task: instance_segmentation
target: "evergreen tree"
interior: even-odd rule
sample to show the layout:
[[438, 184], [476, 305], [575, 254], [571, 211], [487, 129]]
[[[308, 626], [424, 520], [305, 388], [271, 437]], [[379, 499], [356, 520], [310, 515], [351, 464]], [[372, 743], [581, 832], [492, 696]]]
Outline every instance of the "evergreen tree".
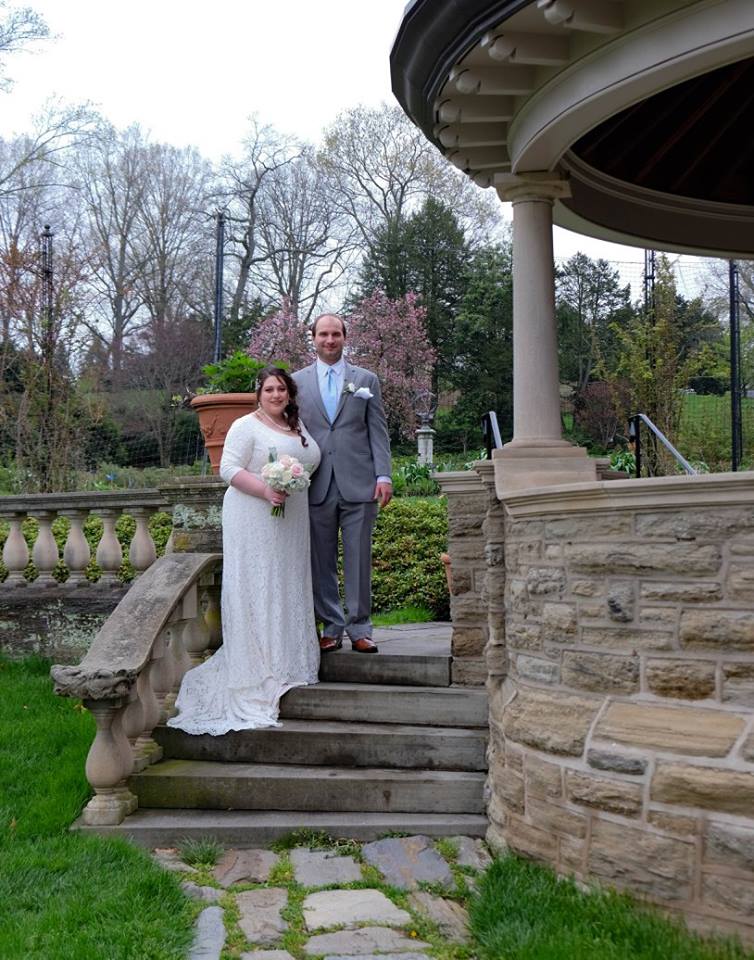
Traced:
[[464, 449], [481, 443], [481, 419], [486, 412], [495, 410], [503, 437], [508, 438], [512, 433], [512, 368], [513, 364], [512, 325], [512, 262], [510, 245], [482, 248], [471, 257], [463, 277], [465, 289], [456, 319], [454, 333], [454, 359], [450, 380], [456, 396], [455, 404], [447, 416], [439, 418], [438, 427], [461, 443]]
[[409, 293], [415, 293], [426, 312], [427, 335], [437, 358], [432, 380], [434, 392], [448, 383], [453, 365], [453, 353], [455, 341], [454, 318], [463, 297], [465, 266], [469, 251], [462, 230], [451, 208], [430, 196], [419, 210], [405, 219], [393, 219], [381, 228], [362, 266], [359, 284], [359, 296], [364, 299], [379, 289], [390, 299], [399, 299]]

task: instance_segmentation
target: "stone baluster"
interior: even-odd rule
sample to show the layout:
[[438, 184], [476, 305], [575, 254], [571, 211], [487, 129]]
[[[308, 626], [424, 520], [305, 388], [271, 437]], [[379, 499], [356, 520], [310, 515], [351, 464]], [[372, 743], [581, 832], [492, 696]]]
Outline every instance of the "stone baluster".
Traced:
[[152, 732], [160, 721], [161, 707], [156, 695], [154, 683], [154, 675], [157, 663], [156, 659], [151, 659], [139, 674], [137, 682], [137, 693], [141, 702], [143, 727], [134, 744], [135, 757], [146, 757], [148, 765], [160, 760], [162, 756], [162, 747], [158, 745], [152, 736]]
[[142, 749], [141, 745], [137, 746], [137, 742], [145, 728], [146, 722], [144, 706], [139, 695], [138, 681], [132, 698], [123, 711], [121, 720], [122, 728], [130, 746], [133, 768], [134, 772], [141, 772], [150, 762], [147, 752]]
[[83, 703], [94, 717], [97, 728], [95, 737], [86, 761], [86, 777], [96, 793], [83, 810], [82, 820], [87, 824], [94, 826], [119, 824], [135, 807], [136, 799], [126, 787], [126, 780], [133, 770], [131, 752], [118, 715], [124, 706], [124, 699], [110, 700], [87, 700]]
[[156, 560], [157, 554], [154, 542], [148, 528], [148, 520], [154, 511], [144, 507], [130, 507], [127, 512], [134, 517], [136, 528], [129, 549], [129, 559], [137, 576], [150, 566]]
[[[171, 714], [175, 699], [173, 691], [174, 675], [173, 662], [174, 664], [173, 639], [180, 636], [181, 631], [178, 623], [169, 623], [160, 633], [155, 641], [153, 649], [154, 667], [152, 673], [153, 688], [160, 710], [159, 722], [164, 723]], [[171, 696], [171, 703], [167, 698]]]
[[66, 582], [72, 586], [87, 586], [86, 570], [91, 558], [91, 549], [82, 529], [88, 514], [88, 510], [68, 509], [59, 511], [60, 515], [70, 518], [70, 527], [63, 553], [63, 559], [69, 570], [69, 576]]
[[209, 642], [209, 632], [200, 606], [197, 585], [193, 584], [182, 599], [179, 629], [171, 633], [170, 647], [173, 657], [173, 690], [166, 700], [166, 706], [174, 712], [174, 705], [183, 676], [193, 666], [201, 663]]
[[116, 509], [98, 508], [96, 512], [103, 520], [103, 533], [96, 552], [96, 560], [102, 572], [100, 584], [107, 587], [117, 585], [119, 581], [117, 576], [123, 561], [122, 550], [115, 531], [115, 527], [120, 511]]
[[190, 620], [183, 626], [182, 643], [188, 663], [187, 670], [202, 663], [209, 648], [210, 640], [210, 632], [202, 612], [194, 619]]
[[218, 649], [222, 641], [221, 594], [221, 588], [218, 575], [212, 575], [212, 581], [205, 586], [205, 596], [204, 617], [209, 633], [208, 649], [212, 651]]
[[53, 572], [59, 560], [58, 548], [51, 527], [56, 515], [56, 511], [36, 510], [29, 514], [38, 520], [39, 526], [38, 535], [32, 548], [32, 560], [38, 571], [38, 577], [34, 582], [36, 586], [43, 587], [55, 586], [56, 582], [53, 576]]
[[26, 586], [28, 582], [25, 578], [25, 571], [29, 561], [30, 555], [28, 547], [22, 531], [22, 524], [26, 514], [22, 513], [4, 514], [7, 519], [10, 529], [3, 550], [3, 562], [8, 571], [6, 584], [10, 586]]

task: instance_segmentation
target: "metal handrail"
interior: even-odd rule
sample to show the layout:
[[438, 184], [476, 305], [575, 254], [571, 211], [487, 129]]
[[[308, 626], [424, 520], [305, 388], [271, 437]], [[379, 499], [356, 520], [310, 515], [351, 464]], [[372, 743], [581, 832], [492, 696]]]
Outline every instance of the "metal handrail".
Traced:
[[661, 431], [656, 426], [649, 417], [642, 413], [638, 413], [629, 418], [629, 437], [634, 441], [635, 447], [636, 477], [640, 478], [641, 466], [641, 446], [640, 427], [642, 420], [682, 467], [688, 475], [697, 475], [698, 471], [685, 459]]

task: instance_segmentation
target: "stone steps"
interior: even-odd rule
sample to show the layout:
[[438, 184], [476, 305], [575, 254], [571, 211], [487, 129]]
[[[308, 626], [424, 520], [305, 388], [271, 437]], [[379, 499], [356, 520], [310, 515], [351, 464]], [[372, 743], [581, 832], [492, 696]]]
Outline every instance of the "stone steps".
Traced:
[[482, 813], [484, 809], [483, 789], [486, 775], [477, 771], [415, 770], [234, 763], [182, 760], [165, 760], [131, 777], [129, 787], [138, 798], [140, 807], [163, 808], [233, 810], [281, 810], [387, 813]]
[[213, 838], [226, 847], [249, 848], [268, 846], [277, 839], [298, 830], [322, 832], [334, 837], [365, 841], [376, 840], [390, 833], [398, 832], [436, 837], [459, 836], [484, 837], [487, 827], [487, 817], [476, 814], [384, 813], [359, 812], [355, 813], [284, 811], [238, 811], [149, 809], [142, 808], [133, 813], [121, 825], [89, 827], [77, 821], [76, 828], [82, 831], [105, 836], [124, 836], [147, 849], [179, 846], [183, 840]]
[[376, 655], [358, 654], [346, 649], [322, 656], [319, 675], [322, 682], [385, 684], [397, 686], [449, 687], [451, 682], [451, 656], [437, 655], [389, 654], [390, 642], [380, 646], [380, 653]]
[[288, 692], [281, 701], [281, 718], [300, 719], [326, 719], [364, 723], [399, 724], [487, 728], [487, 691], [478, 688], [448, 687], [400, 686], [374, 683], [322, 682], [316, 685], [296, 688]]
[[424, 625], [384, 630], [378, 656], [367, 656], [345, 649], [322, 657], [319, 684], [292, 690], [281, 701], [281, 727], [232, 732], [220, 737], [191, 736], [173, 728], [157, 727], [153, 736], [163, 749], [163, 760], [131, 777], [129, 787], [139, 798], [139, 808], [117, 827], [77, 827], [107, 835], [126, 835], [146, 847], [174, 846], [187, 837], [213, 837], [225, 846], [259, 847], [295, 830], [310, 830], [362, 841], [374, 840], [395, 831], [432, 836], [483, 836], [487, 827], [484, 804], [487, 738], [487, 701], [484, 689], [451, 686], [450, 629]]
[[233, 732], [217, 737], [206, 735], [192, 736], [174, 728], [158, 727], [153, 736], [162, 747], [165, 759], [200, 760], [271, 764], [286, 764], [340, 767], [393, 767], [409, 769], [486, 771], [487, 729], [386, 723], [360, 723], [329, 720], [295, 720], [285, 719], [281, 727]]

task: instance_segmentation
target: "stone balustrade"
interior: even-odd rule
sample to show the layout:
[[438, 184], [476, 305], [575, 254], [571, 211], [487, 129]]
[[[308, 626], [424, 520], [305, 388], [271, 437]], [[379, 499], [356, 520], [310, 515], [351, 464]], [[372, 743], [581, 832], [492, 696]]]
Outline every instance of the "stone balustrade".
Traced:
[[735, 930], [754, 940], [754, 484], [751, 473], [734, 474], [570, 485], [504, 494], [505, 630], [491, 633], [487, 648], [490, 701], [490, 839], [587, 882], [598, 880], [625, 887], [687, 917], [695, 925]]
[[86, 825], [116, 825], [137, 807], [137, 799], [127, 788], [128, 777], [160, 759], [161, 749], [151, 736], [155, 727], [175, 713], [175, 701], [183, 674], [221, 644], [220, 591], [221, 557], [217, 554], [173, 553], [158, 559], [130, 590], [96, 635], [94, 642], [79, 666], [59, 665], [51, 668], [57, 694], [81, 699], [96, 721], [96, 734], [86, 761], [86, 776], [95, 793], [81, 815]]
[[[120, 582], [118, 577], [124, 558], [115, 530], [118, 519], [125, 514], [133, 518], [136, 526], [128, 551], [128, 558], [137, 577], [156, 560], [156, 548], [148, 526], [149, 519], [156, 512], [167, 509], [169, 503], [159, 490], [143, 489], [132, 491], [42, 494], [0, 497], [0, 519], [7, 521], [9, 532], [2, 551], [3, 562], [8, 572], [0, 591], [21, 587], [40, 589], [60, 586], [54, 574], [62, 559], [67, 575], [65, 583], [68, 587], [86, 587], [92, 585], [86, 573], [93, 558], [100, 569], [99, 586], [112, 586]], [[84, 534], [84, 524], [91, 515], [102, 519], [103, 531], [93, 557], [91, 548]], [[67, 540], [60, 551], [51, 526], [58, 517], [68, 520]], [[23, 524], [29, 518], [35, 518], [39, 528], [30, 550], [23, 532]], [[30, 562], [36, 569], [36, 578], [28, 579]]]

